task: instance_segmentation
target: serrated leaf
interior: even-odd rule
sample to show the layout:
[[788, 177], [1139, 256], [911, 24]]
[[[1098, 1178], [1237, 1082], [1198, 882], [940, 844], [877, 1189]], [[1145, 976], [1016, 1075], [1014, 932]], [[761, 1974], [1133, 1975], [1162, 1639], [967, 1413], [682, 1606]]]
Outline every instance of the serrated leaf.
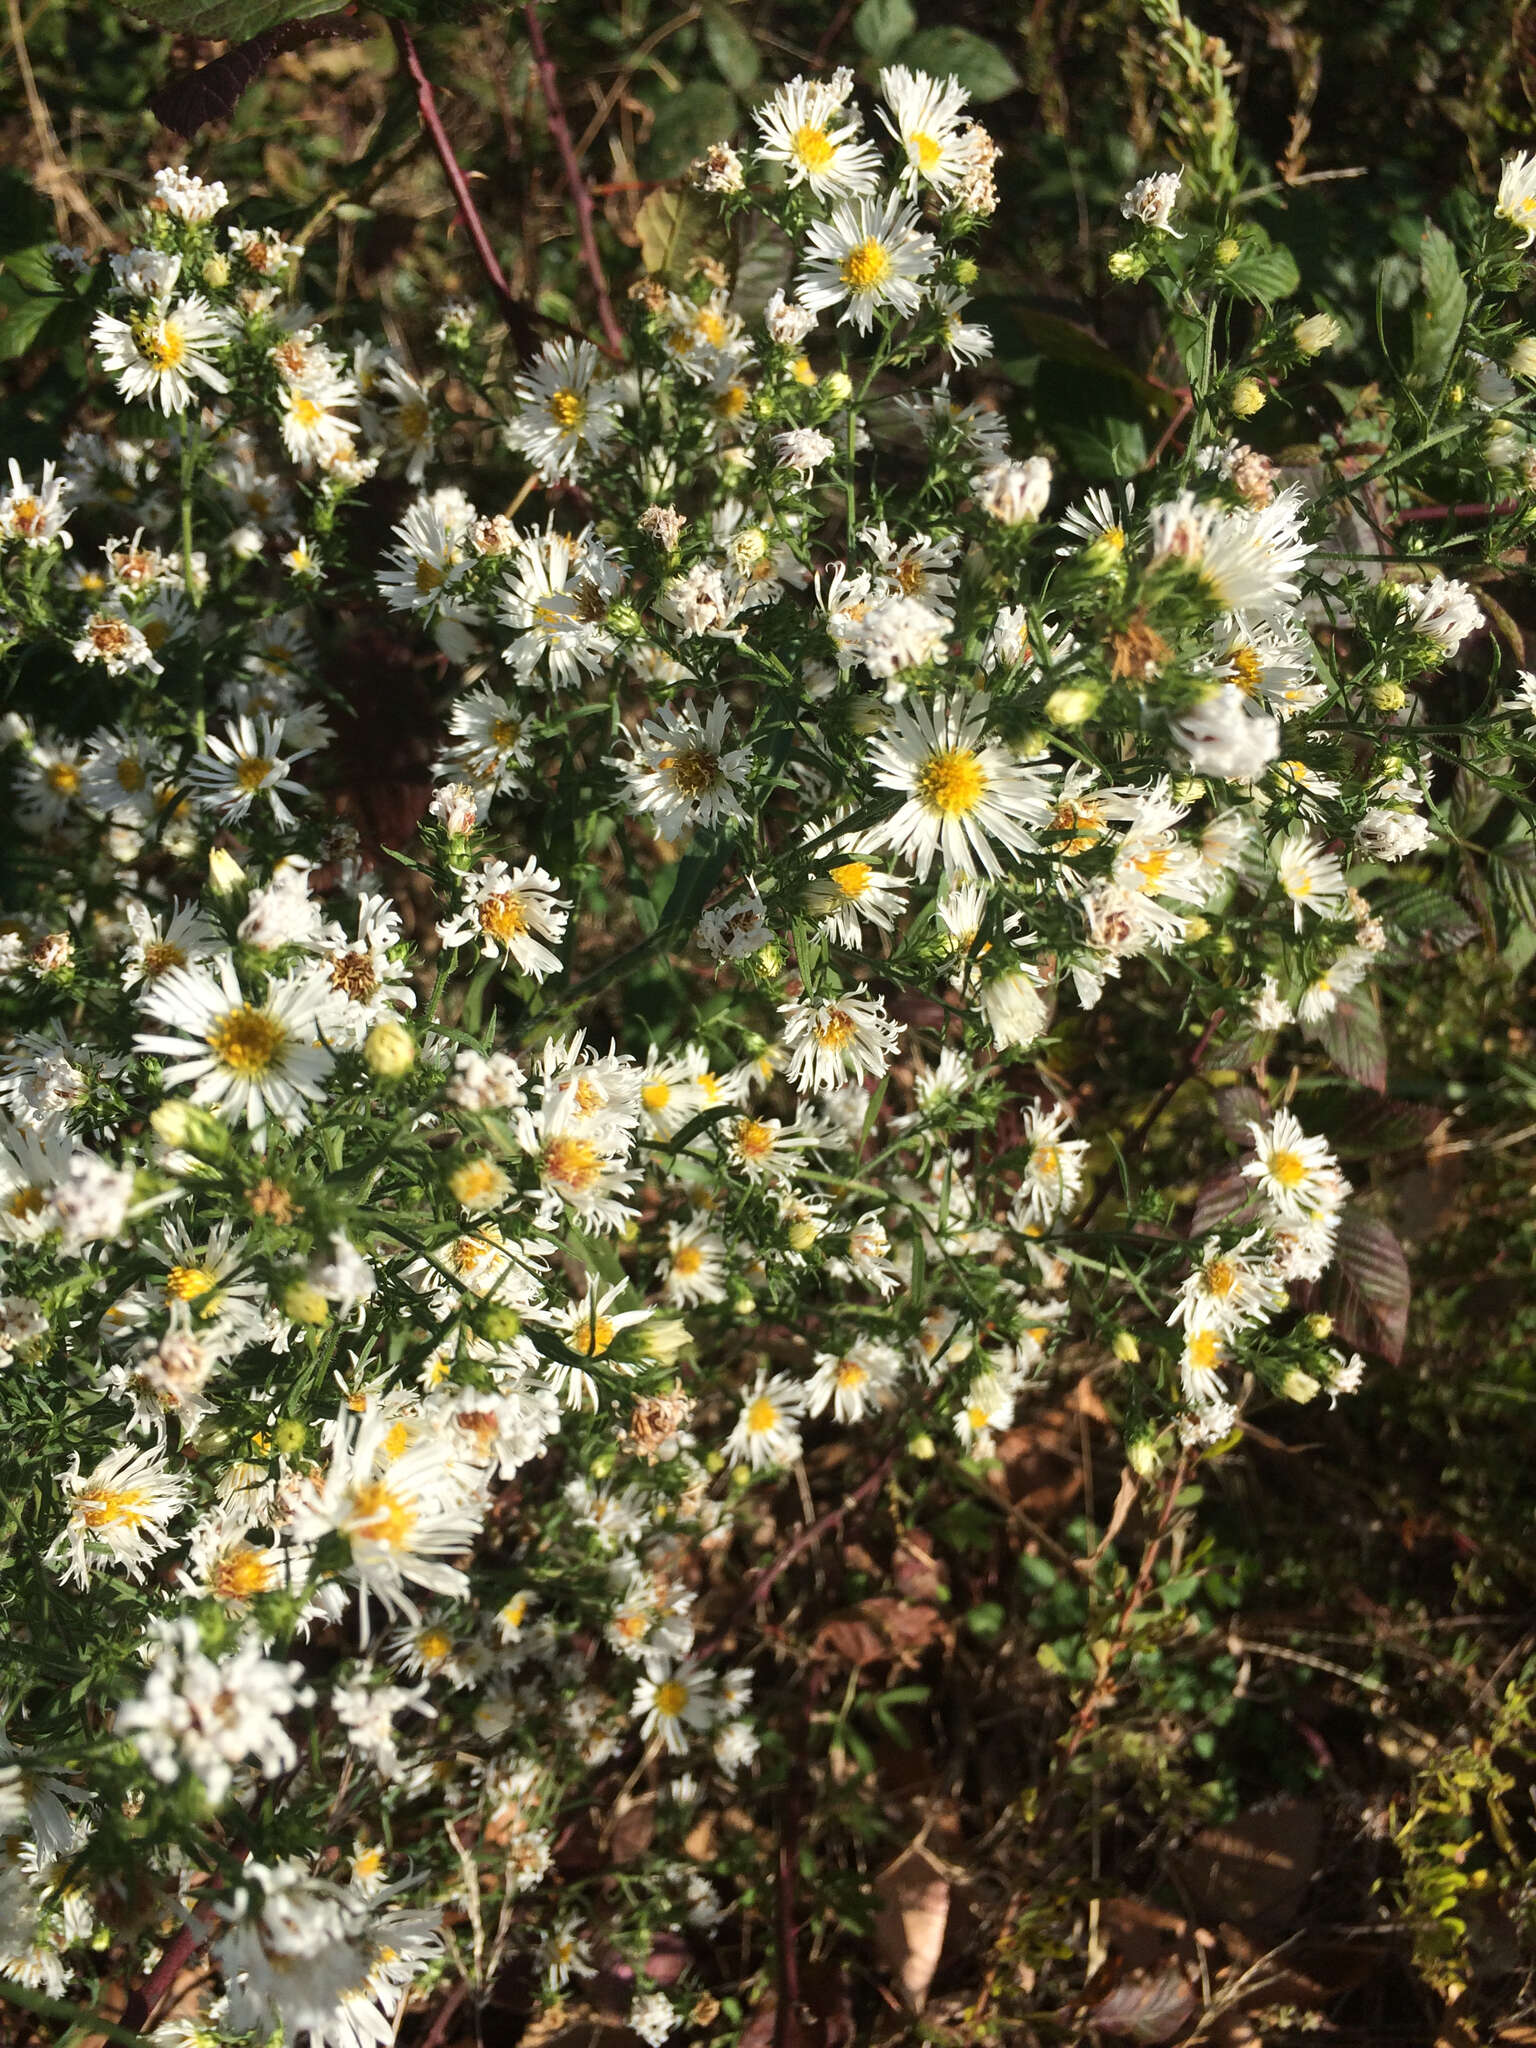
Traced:
[[1313, 1034], [1341, 1072], [1380, 1093], [1385, 1092], [1387, 1076], [1387, 1050], [1378, 1001], [1374, 990], [1362, 990], [1340, 999], [1333, 1010], [1317, 1023]]
[[192, 72], [168, 81], [149, 102], [163, 126], [188, 139], [203, 126], [229, 120], [243, 95], [275, 54], [317, 37], [359, 36], [362, 32], [351, 18], [335, 12], [311, 23], [303, 16], [238, 44]]
[[1420, 241], [1419, 274], [1421, 296], [1412, 307], [1413, 349], [1410, 381], [1423, 389], [1438, 384], [1449, 366], [1459, 338], [1467, 304], [1467, 290], [1454, 245], [1441, 229], [1427, 221]]
[[40, 292], [29, 289], [22, 279], [14, 274], [8, 262], [0, 277], [0, 361], [13, 361], [36, 344], [43, 329], [54, 314], [77, 302], [55, 292]]
[[745, 319], [751, 320], [761, 316], [775, 290], [788, 289], [794, 258], [794, 243], [778, 227], [764, 219], [754, 221], [751, 237], [739, 259], [732, 285], [731, 306]]
[[906, 42], [898, 52], [903, 63], [939, 78], [953, 76], [979, 104], [999, 99], [1019, 88], [1022, 79], [1002, 50], [990, 41], [958, 26], [945, 26], [923, 30]]
[[1260, 246], [1244, 248], [1242, 255], [1223, 274], [1242, 296], [1269, 306], [1296, 293], [1300, 286], [1300, 275], [1295, 260], [1288, 249], [1279, 245]]
[[1412, 1283], [1399, 1239], [1387, 1225], [1349, 1206], [1344, 1210], [1335, 1251], [1334, 1317], [1347, 1341], [1365, 1344], [1397, 1364], [1403, 1353]]
[[703, 18], [703, 35], [710, 57], [726, 82], [738, 92], [746, 92], [759, 78], [761, 67], [760, 55], [752, 37], [731, 12], [722, 6], [707, 8]]
[[241, 43], [293, 22], [335, 10], [335, 0], [136, 0], [128, 11], [162, 29], [203, 39]]
[[1458, 839], [1471, 838], [1503, 799], [1503, 792], [1497, 785], [1497, 779], [1507, 777], [1513, 764], [1507, 756], [1500, 756], [1480, 764], [1478, 769], [1463, 765], [1457, 769], [1449, 806], [1449, 820], [1452, 831]]
[[1327, 1134], [1334, 1150], [1340, 1158], [1366, 1158], [1408, 1149], [1418, 1149], [1445, 1120], [1446, 1112], [1435, 1105], [1384, 1099], [1380, 1101], [1356, 1101], [1340, 1125]]
[[1536, 927], [1536, 843], [1524, 831], [1519, 835], [1488, 851], [1488, 874], [1495, 890], [1514, 920], [1521, 924]]
[[913, 34], [917, 26], [917, 14], [909, 0], [863, 0], [853, 16], [852, 29], [855, 40], [876, 62], [883, 62], [894, 55], [902, 43]]
[[1251, 1122], [1264, 1122], [1267, 1117], [1267, 1105], [1264, 1098], [1257, 1089], [1247, 1085], [1232, 1085], [1216, 1090], [1216, 1110], [1224, 1132], [1234, 1142], [1252, 1147], [1252, 1138], [1248, 1127]]

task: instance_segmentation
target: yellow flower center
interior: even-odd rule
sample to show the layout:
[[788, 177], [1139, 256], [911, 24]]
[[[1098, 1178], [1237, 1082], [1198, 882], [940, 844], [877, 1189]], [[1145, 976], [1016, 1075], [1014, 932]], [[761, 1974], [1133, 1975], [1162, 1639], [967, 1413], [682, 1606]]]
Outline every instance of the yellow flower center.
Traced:
[[642, 1105], [649, 1111], [655, 1112], [665, 1108], [671, 1099], [672, 1088], [665, 1080], [657, 1079], [643, 1085], [641, 1092]]
[[943, 155], [942, 145], [931, 136], [921, 131], [916, 131], [908, 139], [909, 152], [918, 169], [925, 174], [931, 172]]
[[1186, 1351], [1186, 1363], [1191, 1369], [1202, 1372], [1214, 1371], [1220, 1365], [1223, 1353], [1221, 1342], [1213, 1332], [1203, 1331], [1195, 1334], [1189, 1341]]
[[870, 292], [878, 288], [890, 273], [892, 266], [890, 253], [876, 237], [868, 237], [845, 256], [839, 267], [839, 276], [851, 292]]
[[528, 931], [529, 923], [526, 909], [521, 899], [512, 892], [501, 892], [484, 897], [477, 908], [477, 918], [482, 932], [502, 943], [507, 943]]
[[78, 792], [81, 782], [81, 775], [77, 766], [68, 762], [59, 762], [51, 765], [45, 770], [44, 779], [55, 793], [65, 796], [72, 796]]
[[381, 1481], [371, 1481], [355, 1492], [351, 1514], [343, 1525], [343, 1532], [350, 1537], [361, 1537], [383, 1548], [398, 1549], [405, 1546], [419, 1518], [415, 1503], [402, 1497]]
[[603, 1160], [597, 1149], [589, 1140], [562, 1134], [551, 1139], [544, 1149], [544, 1165], [547, 1178], [575, 1193], [585, 1193], [596, 1184], [603, 1170]]
[[570, 1346], [582, 1357], [602, 1356], [610, 1346], [616, 1333], [614, 1323], [606, 1316], [600, 1314], [582, 1318], [573, 1331]]
[[324, 408], [312, 398], [303, 394], [293, 394], [290, 406], [290, 416], [304, 431], [313, 430], [324, 418]]
[[963, 816], [974, 810], [987, 791], [989, 778], [974, 753], [967, 748], [946, 748], [932, 754], [925, 760], [915, 779], [915, 794], [926, 807], [946, 817]]
[[253, 793], [263, 788], [276, 766], [271, 759], [259, 756], [241, 758], [235, 777], [237, 785], [243, 790]]
[[658, 1687], [654, 1696], [654, 1706], [658, 1715], [665, 1718], [675, 1718], [681, 1714], [687, 1705], [689, 1696], [687, 1686], [677, 1679], [669, 1679]]
[[45, 1198], [42, 1188], [32, 1185], [17, 1188], [7, 1199], [6, 1206], [7, 1213], [18, 1221], [27, 1220], [37, 1216], [44, 1210]]
[[862, 861], [852, 860], [830, 870], [830, 878], [845, 898], [855, 901], [859, 899], [867, 892], [873, 872], [872, 866]]
[[825, 170], [833, 161], [836, 151], [824, 128], [807, 122], [797, 128], [791, 140], [791, 152], [803, 169], [813, 173]]
[[493, 722], [489, 729], [489, 737], [492, 745], [499, 749], [508, 749], [515, 745], [520, 733], [520, 721], [510, 718], [502, 718]]
[[217, 1286], [217, 1275], [205, 1266], [175, 1265], [169, 1269], [164, 1289], [166, 1299], [187, 1302], [196, 1301]]
[[244, 1005], [219, 1019], [207, 1036], [206, 1043], [220, 1065], [241, 1076], [255, 1076], [267, 1073], [279, 1062], [288, 1040], [284, 1027], [275, 1019], [249, 1005]]
[[675, 1273], [686, 1277], [698, 1273], [703, 1265], [703, 1255], [695, 1246], [685, 1245], [677, 1249], [672, 1258], [672, 1268]]
[[174, 968], [185, 966], [187, 957], [183, 949], [167, 941], [152, 941], [143, 947], [143, 970], [146, 979], [155, 979]]
[[428, 595], [442, 585], [445, 579], [445, 571], [425, 559], [417, 561], [414, 579], [417, 593], [423, 596]]
[[244, 1601], [271, 1588], [275, 1579], [274, 1568], [265, 1555], [242, 1544], [220, 1560], [211, 1572], [211, 1588], [217, 1598]]
[[1271, 1154], [1268, 1163], [1270, 1176], [1284, 1188], [1293, 1189], [1301, 1184], [1307, 1175], [1306, 1163], [1300, 1155], [1291, 1151], [1282, 1149]]
[[423, 1664], [433, 1665], [442, 1663], [452, 1652], [452, 1639], [441, 1629], [428, 1628], [418, 1636], [416, 1647]]
[[659, 771], [669, 776], [678, 792], [690, 798], [701, 797], [713, 788], [720, 778], [720, 766], [718, 756], [707, 748], [686, 750], [657, 762]]
[[1256, 652], [1251, 645], [1244, 643], [1230, 651], [1228, 658], [1232, 671], [1232, 679], [1249, 698], [1259, 696], [1262, 668]]
[[140, 341], [140, 352], [152, 368], [163, 373], [176, 369], [187, 355], [187, 345], [182, 330], [167, 320], [148, 330]]
[[857, 1027], [855, 1020], [844, 1010], [832, 1008], [814, 1022], [812, 1027], [815, 1038], [822, 1047], [832, 1051], [841, 1051], [856, 1037]]
[[1219, 1299], [1229, 1294], [1236, 1283], [1236, 1270], [1229, 1261], [1219, 1258], [1209, 1262], [1204, 1271], [1204, 1286], [1207, 1293]]
[[150, 1520], [151, 1516], [144, 1489], [137, 1487], [122, 1489], [96, 1487], [84, 1491], [78, 1500], [77, 1513], [87, 1528], [93, 1530], [114, 1527], [136, 1530]]
[[747, 1425], [749, 1433], [755, 1435], [766, 1434], [775, 1427], [779, 1419], [779, 1412], [774, 1402], [767, 1395], [759, 1395], [750, 1403], [747, 1413]]
[[710, 346], [718, 348], [726, 341], [728, 329], [726, 321], [719, 313], [711, 310], [705, 310], [699, 314], [697, 321], [697, 331], [701, 339]]
[[775, 1147], [775, 1132], [766, 1124], [756, 1119], [746, 1118], [738, 1124], [735, 1134], [735, 1144], [738, 1151], [745, 1158], [755, 1160], [767, 1159]]
[[[141, 762], [130, 756], [120, 760], [115, 771], [115, 777], [121, 788], [130, 793], [136, 792], [145, 786], [147, 779], [146, 772]], [[151, 622], [159, 625], [163, 622]]]
[[552, 393], [548, 401], [549, 414], [555, 425], [564, 432], [570, 432], [578, 428], [583, 421], [587, 408], [585, 396], [571, 388], [561, 388]]
[[837, 1366], [835, 1377], [838, 1388], [845, 1391], [852, 1391], [863, 1385], [869, 1378], [868, 1370], [852, 1358], [844, 1358]]
[[456, 1200], [467, 1206], [487, 1201], [504, 1191], [508, 1184], [502, 1171], [490, 1159], [479, 1159], [466, 1162], [457, 1168], [450, 1177], [450, 1188]]

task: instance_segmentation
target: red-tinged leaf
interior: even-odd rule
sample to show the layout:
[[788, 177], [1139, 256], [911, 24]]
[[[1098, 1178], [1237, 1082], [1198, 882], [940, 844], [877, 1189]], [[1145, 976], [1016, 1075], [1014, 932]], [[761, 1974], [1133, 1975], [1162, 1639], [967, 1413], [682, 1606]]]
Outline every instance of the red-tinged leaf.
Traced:
[[1385, 1099], [1376, 1103], [1363, 1099], [1352, 1107], [1342, 1123], [1328, 1135], [1335, 1153], [1342, 1158], [1360, 1158], [1419, 1148], [1446, 1121], [1447, 1111], [1433, 1105]]
[[1341, 1337], [1376, 1351], [1393, 1363], [1401, 1361], [1412, 1285], [1403, 1249], [1391, 1228], [1351, 1206], [1344, 1211], [1338, 1238], [1330, 1304]]
[[1224, 1169], [1206, 1182], [1198, 1194], [1189, 1227], [1190, 1237], [1200, 1237], [1222, 1223], [1238, 1215], [1249, 1206], [1253, 1198], [1252, 1183], [1243, 1177], [1239, 1167], [1234, 1165]]
[[244, 93], [274, 55], [316, 38], [343, 36], [360, 37], [367, 32], [348, 15], [338, 14], [318, 19], [290, 21], [240, 42], [200, 68], [168, 82], [149, 101], [161, 124], [184, 138], [191, 138], [202, 126], [229, 120]]
[[1251, 1122], [1266, 1122], [1268, 1117], [1268, 1105], [1258, 1090], [1248, 1085], [1233, 1085], [1216, 1090], [1215, 1105], [1223, 1130], [1232, 1141], [1252, 1150], [1253, 1141], [1249, 1126]]
[[1378, 1001], [1374, 990], [1362, 990], [1340, 999], [1333, 1011], [1315, 1026], [1315, 1037], [1341, 1072], [1380, 1093], [1385, 1093], [1387, 1078], [1387, 1050]]
[[1173, 2040], [1199, 2009], [1199, 1995], [1183, 1968], [1174, 1962], [1156, 1972], [1131, 1972], [1087, 2010], [1086, 2016], [1100, 2033], [1152, 2047]]

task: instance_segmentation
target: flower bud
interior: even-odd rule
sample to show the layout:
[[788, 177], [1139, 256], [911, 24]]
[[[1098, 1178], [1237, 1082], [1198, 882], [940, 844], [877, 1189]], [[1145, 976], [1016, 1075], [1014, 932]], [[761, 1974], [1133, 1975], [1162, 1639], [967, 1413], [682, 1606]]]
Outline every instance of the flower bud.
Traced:
[[936, 1455], [936, 1445], [931, 1435], [924, 1432], [916, 1435], [909, 1440], [907, 1450], [909, 1455], [923, 1462], [931, 1461]]
[[835, 405], [846, 405], [853, 395], [852, 380], [846, 372], [839, 370], [828, 373], [821, 381], [821, 390], [825, 398]]
[[1045, 717], [1057, 728], [1066, 729], [1082, 725], [1090, 718], [1097, 707], [1100, 693], [1090, 685], [1066, 685], [1055, 690], [1047, 700], [1043, 708]]
[[229, 1135], [223, 1124], [208, 1110], [186, 1101], [173, 1099], [164, 1102], [151, 1113], [150, 1122], [157, 1137], [167, 1146], [188, 1152], [201, 1159], [218, 1159], [228, 1151]]
[[1263, 384], [1253, 377], [1244, 377], [1238, 381], [1229, 395], [1228, 404], [1231, 414], [1240, 419], [1247, 419], [1258, 413], [1266, 403], [1268, 394]]
[[481, 1311], [477, 1319], [479, 1332], [487, 1341], [497, 1344], [511, 1343], [522, 1333], [522, 1319], [518, 1312], [505, 1304], [492, 1304]]
[[1131, 1364], [1139, 1363], [1141, 1356], [1141, 1350], [1138, 1339], [1130, 1330], [1121, 1329], [1115, 1333], [1111, 1343], [1111, 1349], [1114, 1357], [1122, 1363]]
[[1530, 381], [1536, 381], [1536, 337], [1522, 336], [1513, 346], [1507, 360], [1507, 369], [1510, 376]]
[[228, 285], [231, 273], [229, 260], [226, 254], [217, 252], [210, 255], [204, 262], [201, 268], [201, 281], [211, 289], [220, 290]]
[[1318, 1393], [1320, 1384], [1313, 1376], [1299, 1369], [1292, 1369], [1285, 1374], [1278, 1390], [1284, 1398], [1298, 1404], [1310, 1402]]
[[1196, 915], [1187, 919], [1184, 936], [1187, 943], [1196, 943], [1208, 936], [1212, 928], [1209, 921], [1204, 916]]
[[1125, 1449], [1127, 1461], [1134, 1474], [1141, 1479], [1148, 1479], [1156, 1473], [1161, 1462], [1157, 1439], [1153, 1432], [1144, 1429], [1139, 1431], [1127, 1441]]
[[1290, 334], [1293, 344], [1302, 356], [1310, 358], [1335, 345], [1342, 331], [1340, 324], [1333, 316], [1325, 313], [1316, 313], [1295, 321]]
[[1120, 282], [1135, 282], [1144, 275], [1148, 266], [1148, 259], [1140, 250], [1128, 249], [1114, 252], [1108, 259], [1108, 269], [1111, 277]]
[[600, 1482], [611, 1476], [615, 1465], [614, 1454], [608, 1449], [596, 1455], [589, 1464], [588, 1472], [591, 1479]]
[[1333, 1329], [1333, 1318], [1325, 1313], [1314, 1313], [1305, 1318], [1305, 1326], [1309, 1334], [1319, 1342], [1325, 1341], [1331, 1334]]
[[1376, 710], [1387, 713], [1399, 712], [1406, 704], [1406, 693], [1401, 683], [1389, 681], [1379, 681], [1369, 686], [1366, 693], [1369, 702]]
[[214, 847], [209, 854], [208, 863], [209, 885], [213, 893], [221, 898], [233, 895], [246, 886], [247, 878], [244, 870], [231, 854], [222, 848]]
[[974, 285], [979, 275], [979, 268], [975, 260], [969, 257], [960, 257], [953, 266], [954, 282], [962, 289], [967, 289]]
[[320, 1327], [329, 1319], [330, 1308], [325, 1296], [307, 1280], [296, 1280], [287, 1287], [282, 1298], [282, 1311], [292, 1322], [311, 1327]]
[[375, 1024], [368, 1033], [363, 1046], [364, 1059], [370, 1071], [380, 1079], [398, 1080], [410, 1071], [416, 1060], [416, 1045], [413, 1035], [405, 1025], [394, 1019], [386, 1018]]
[[282, 1420], [276, 1425], [272, 1433], [273, 1447], [279, 1455], [291, 1458], [299, 1455], [304, 1450], [307, 1433], [306, 1426], [302, 1420], [290, 1417]]
[[1214, 261], [1223, 268], [1229, 267], [1237, 261], [1242, 253], [1242, 244], [1236, 237], [1226, 236], [1217, 243], [1213, 252]]

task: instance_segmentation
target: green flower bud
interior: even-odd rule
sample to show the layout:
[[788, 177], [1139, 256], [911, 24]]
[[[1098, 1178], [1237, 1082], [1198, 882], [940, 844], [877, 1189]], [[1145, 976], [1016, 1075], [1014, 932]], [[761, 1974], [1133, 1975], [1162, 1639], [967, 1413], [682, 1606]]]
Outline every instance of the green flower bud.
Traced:
[[368, 1033], [363, 1046], [364, 1059], [370, 1071], [380, 1079], [397, 1080], [403, 1078], [413, 1067], [416, 1057], [416, 1043], [410, 1030], [398, 1020], [386, 1018], [375, 1024]]
[[320, 1327], [328, 1321], [331, 1309], [325, 1297], [309, 1281], [299, 1280], [290, 1284], [282, 1296], [282, 1310], [291, 1321], [309, 1327]]

